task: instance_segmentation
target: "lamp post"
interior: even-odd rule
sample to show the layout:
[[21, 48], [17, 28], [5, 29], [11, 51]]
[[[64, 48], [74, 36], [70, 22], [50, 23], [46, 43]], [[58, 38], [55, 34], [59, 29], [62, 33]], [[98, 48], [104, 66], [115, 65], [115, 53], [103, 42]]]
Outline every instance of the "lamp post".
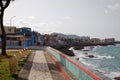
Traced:
[[25, 32], [24, 34], [24, 49], [25, 47]]
[[16, 17], [17, 16], [12, 16], [10, 19], [10, 27], [12, 27], [12, 19]]

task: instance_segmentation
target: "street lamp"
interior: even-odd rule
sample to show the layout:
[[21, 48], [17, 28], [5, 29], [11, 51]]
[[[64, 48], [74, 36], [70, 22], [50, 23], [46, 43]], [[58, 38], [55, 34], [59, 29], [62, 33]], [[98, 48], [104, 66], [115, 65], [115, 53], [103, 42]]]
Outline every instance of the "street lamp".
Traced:
[[16, 17], [17, 16], [12, 16], [10, 19], [10, 27], [12, 27], [12, 19]]

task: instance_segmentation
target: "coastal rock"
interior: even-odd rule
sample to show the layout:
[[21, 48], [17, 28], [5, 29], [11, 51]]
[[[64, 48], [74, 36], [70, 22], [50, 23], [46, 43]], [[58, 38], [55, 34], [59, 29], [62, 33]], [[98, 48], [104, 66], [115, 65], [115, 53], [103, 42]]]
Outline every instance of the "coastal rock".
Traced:
[[76, 58], [76, 60], [79, 60], [79, 58]]
[[93, 55], [87, 55], [87, 57], [92, 58], [96, 57]]
[[63, 51], [62, 52], [70, 56], [75, 56], [73, 52], [74, 51], [65, 50]]
[[120, 80], [120, 76], [118, 76], [113, 79], [117, 80]]
[[88, 55], [88, 53], [84, 53], [82, 54]]
[[58, 48], [54, 48], [56, 49], [67, 55], [71, 56], [75, 56], [76, 55], [72, 52], [74, 51], [69, 50], [70, 47], [56, 47]]
[[75, 46], [74, 48], [75, 50], [79, 50], [85, 48], [82, 46]]

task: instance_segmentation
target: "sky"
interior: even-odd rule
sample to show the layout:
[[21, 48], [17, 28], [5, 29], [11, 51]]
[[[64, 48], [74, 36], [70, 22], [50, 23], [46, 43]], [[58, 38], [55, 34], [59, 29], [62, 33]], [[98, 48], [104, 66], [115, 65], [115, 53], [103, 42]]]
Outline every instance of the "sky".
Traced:
[[81, 36], [89, 36], [92, 38], [102, 38], [100, 39], [109, 38], [115, 38], [116, 40], [120, 40], [120, 0], [15, 0], [15, 1], [10, 3], [9, 7], [6, 9], [4, 17], [4, 25], [10, 25], [10, 21], [12, 26], [21, 27], [29, 27], [36, 31], [38, 31], [41, 33], [50, 33], [55, 32], [67, 34], [75, 34]]

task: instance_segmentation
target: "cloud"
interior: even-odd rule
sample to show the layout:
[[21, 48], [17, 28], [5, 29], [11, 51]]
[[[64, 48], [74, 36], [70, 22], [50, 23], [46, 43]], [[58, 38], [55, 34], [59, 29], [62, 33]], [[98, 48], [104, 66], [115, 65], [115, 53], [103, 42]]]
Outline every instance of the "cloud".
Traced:
[[45, 22], [41, 22], [39, 23], [34, 24], [31, 26], [36, 26], [44, 28], [55, 28], [59, 26], [60, 25], [54, 22], [48, 22], [50, 23]]
[[116, 10], [120, 9], [120, 3], [114, 3], [116, 4], [108, 5], [107, 8], [112, 10]]
[[111, 4], [107, 5], [104, 11], [105, 14], [108, 14], [110, 12], [115, 12], [119, 10], [120, 10], [120, 3], [113, 3], [115, 4]]
[[35, 17], [33, 16], [28, 16], [29, 19], [35, 19]]
[[46, 27], [48, 26], [48, 23], [44, 22], [39, 22], [41, 23], [33, 24], [35, 26]]
[[108, 10], [106, 8], [104, 11], [105, 14], [108, 14]]
[[40, 32], [46, 32], [44, 33], [52, 32], [52, 29], [53, 31], [56, 25], [53, 23], [43, 22], [39, 22], [41, 23], [37, 23], [30, 26], [32, 29], [32, 30]]
[[63, 24], [63, 22], [61, 21], [56, 21], [56, 24]]
[[67, 17], [63, 17], [62, 19], [67, 20], [69, 20], [73, 18], [69, 16], [65, 16]]
[[24, 19], [19, 19], [18, 22], [25, 21]]
[[50, 21], [49, 26], [56, 27], [57, 27], [57, 24], [55, 22], [51, 22]]

